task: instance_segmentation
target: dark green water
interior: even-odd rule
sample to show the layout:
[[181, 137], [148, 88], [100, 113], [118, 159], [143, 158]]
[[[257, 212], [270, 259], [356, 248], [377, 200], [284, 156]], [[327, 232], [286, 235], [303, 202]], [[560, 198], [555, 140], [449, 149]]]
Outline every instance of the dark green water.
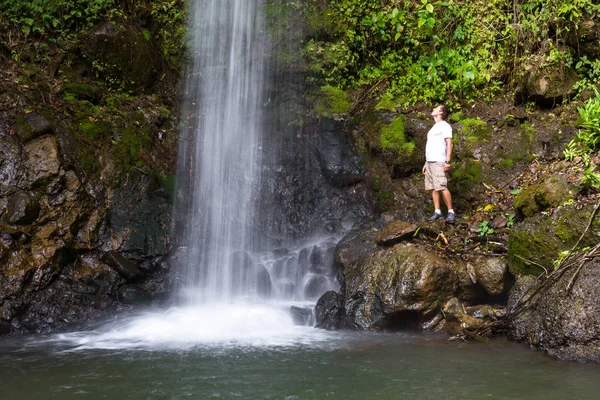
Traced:
[[4, 400], [23, 399], [337, 399], [600, 399], [600, 367], [596, 365], [559, 362], [521, 345], [498, 339], [487, 344], [450, 342], [439, 336], [395, 334], [329, 333], [321, 337], [313, 343], [305, 339], [295, 344], [267, 346], [237, 345], [199, 345], [166, 349], [123, 348], [116, 350], [76, 348], [72, 343], [57, 341], [50, 337], [0, 338], [0, 398]]

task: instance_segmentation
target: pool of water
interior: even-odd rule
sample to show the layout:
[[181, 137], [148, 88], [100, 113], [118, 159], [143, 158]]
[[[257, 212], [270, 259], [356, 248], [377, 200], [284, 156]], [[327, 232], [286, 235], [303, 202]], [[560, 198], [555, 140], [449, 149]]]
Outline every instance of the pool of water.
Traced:
[[[3, 399], [212, 399], [545, 399], [597, 399], [600, 392], [600, 369], [598, 365], [559, 362], [524, 346], [499, 339], [489, 343], [448, 341], [445, 336], [423, 334], [338, 332], [327, 332], [307, 327], [285, 325], [276, 331], [245, 332], [219, 340], [220, 331], [208, 326], [209, 336], [201, 336], [202, 326], [194, 325], [202, 339], [191, 340], [193, 329], [182, 327], [183, 336], [160, 327], [160, 321], [169, 326], [169, 317], [181, 324], [181, 310], [171, 310], [169, 316], [142, 316], [130, 321], [113, 322], [109, 327], [72, 334], [0, 338], [0, 386]], [[136, 334], [140, 328], [144, 335]]]

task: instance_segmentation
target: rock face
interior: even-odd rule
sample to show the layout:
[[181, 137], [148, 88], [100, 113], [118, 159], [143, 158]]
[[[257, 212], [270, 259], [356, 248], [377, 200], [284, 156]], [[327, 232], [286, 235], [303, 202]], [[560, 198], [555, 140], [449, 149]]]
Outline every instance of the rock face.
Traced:
[[121, 177], [126, 183], [117, 188], [105, 187], [90, 179], [82, 182], [72, 164], [62, 162], [68, 158], [61, 155], [56, 137], [48, 133], [46, 125], [36, 118], [28, 122], [33, 126], [28, 132], [42, 131], [46, 133], [25, 143], [5, 131], [0, 131], [0, 139], [4, 143], [0, 152], [0, 204], [3, 210], [0, 218], [0, 333], [43, 332], [58, 329], [67, 329], [73, 325], [104, 316], [124, 305], [144, 305], [153, 300], [152, 296], [143, 286], [152, 287], [156, 293], [164, 292], [169, 283], [165, 277], [169, 266], [143, 271], [136, 266], [146, 261], [156, 262], [167, 253], [168, 238], [170, 225], [170, 206], [167, 197], [155, 191], [149, 178], [140, 173], [129, 172]]
[[[270, 134], [263, 145], [263, 162], [259, 202], [265, 211], [262, 217], [257, 221], [259, 229], [271, 237], [280, 238], [285, 241], [314, 236], [341, 236], [355, 224], [366, 219], [371, 213], [370, 201], [367, 189], [363, 182], [364, 174], [361, 158], [354, 154], [345, 133], [346, 128], [343, 122], [327, 120], [309, 122], [305, 127], [292, 130], [288, 127], [274, 127], [282, 131]], [[273, 213], [273, 208], [279, 212]]]
[[[353, 231], [343, 239], [337, 247], [336, 260], [341, 266], [342, 286], [339, 297], [329, 293], [319, 300], [316, 311], [318, 325], [327, 328], [339, 327], [357, 329], [433, 329], [441, 308], [456, 292], [458, 285], [457, 277], [451, 267], [434, 253], [409, 243], [403, 243], [390, 248], [381, 248], [376, 246], [375, 241], [376, 231]], [[333, 317], [337, 310], [337, 320]]]
[[[534, 297], [532, 301], [533, 306], [512, 322], [510, 329], [510, 338], [519, 341], [525, 341], [535, 348], [543, 349], [552, 355], [565, 360], [591, 361], [600, 362], [600, 303], [598, 299], [600, 295], [600, 258], [596, 257], [585, 263], [570, 292], [565, 289], [575, 270], [566, 273], [548, 290], [541, 295]], [[510, 296], [509, 308], [515, 304], [534, 279], [530, 276], [518, 277], [517, 283]]]

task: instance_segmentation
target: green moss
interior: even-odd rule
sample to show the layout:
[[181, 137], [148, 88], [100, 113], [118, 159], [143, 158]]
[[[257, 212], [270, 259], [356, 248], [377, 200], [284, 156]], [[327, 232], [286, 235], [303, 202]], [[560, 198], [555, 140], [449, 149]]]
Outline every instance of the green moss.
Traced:
[[572, 185], [564, 178], [552, 177], [544, 180], [540, 183], [528, 186], [515, 197], [514, 204], [515, 211], [522, 217], [530, 217], [535, 215], [540, 212], [552, 207], [556, 207], [562, 204], [574, 195], [578, 190], [577, 186]]
[[[544, 271], [539, 265], [543, 266], [548, 269], [552, 269], [553, 263], [562, 251], [569, 250], [574, 246], [587, 226], [593, 209], [593, 205], [586, 205], [583, 209], [579, 210], [571, 206], [558, 209], [552, 216], [537, 215], [526, 219], [521, 223], [515, 225], [510, 233], [508, 244], [509, 266], [512, 273], [516, 275], [524, 274], [538, 275]], [[600, 233], [600, 217], [596, 216], [587, 233], [579, 244], [579, 249], [596, 244], [597, 238]]]
[[129, 127], [126, 128], [117, 145], [117, 154], [119, 158], [125, 166], [135, 165], [139, 167], [144, 165], [142, 158], [142, 151], [150, 149], [152, 142], [152, 140], [146, 129], [134, 129]]
[[514, 168], [514, 160], [510, 158], [504, 158], [501, 163], [500, 166], [501, 168], [506, 169], [510, 169]]
[[480, 163], [474, 160], [466, 159], [456, 164], [452, 174], [452, 178], [449, 184], [453, 190], [458, 192], [468, 190], [482, 181], [482, 168]]
[[325, 86], [321, 88], [321, 92], [315, 110], [318, 115], [325, 115], [346, 113], [352, 105], [350, 97], [345, 91], [332, 86]]
[[92, 121], [83, 121], [79, 123], [79, 129], [84, 136], [89, 140], [95, 140], [100, 138], [106, 135], [110, 131], [110, 127], [106, 124], [102, 122]]
[[469, 118], [461, 120], [462, 127], [461, 131], [464, 136], [469, 140], [474, 141], [486, 141], [489, 136], [489, 128], [487, 124], [483, 121], [477, 118]]
[[409, 157], [413, 154], [415, 147], [414, 141], [407, 140], [405, 136], [405, 126], [404, 124], [405, 120], [403, 115], [396, 118], [389, 124], [382, 127], [380, 137], [379, 144], [382, 150], [389, 150], [394, 152], [397, 157]]

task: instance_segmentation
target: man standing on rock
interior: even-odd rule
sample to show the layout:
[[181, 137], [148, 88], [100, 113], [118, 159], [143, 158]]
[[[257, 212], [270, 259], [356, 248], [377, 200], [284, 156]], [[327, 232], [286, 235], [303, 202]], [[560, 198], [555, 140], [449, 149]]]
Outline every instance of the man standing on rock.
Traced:
[[433, 202], [435, 209], [434, 213], [429, 219], [430, 222], [442, 218], [440, 203], [440, 191], [448, 210], [448, 214], [446, 218], [446, 223], [454, 223], [455, 219], [455, 214], [452, 205], [452, 197], [450, 192], [447, 188], [447, 172], [451, 166], [450, 161], [453, 148], [452, 139], [452, 128], [446, 120], [449, 111], [445, 105], [439, 105], [432, 110], [431, 115], [435, 122], [434, 126], [430, 129], [427, 135], [426, 154], [426, 161], [421, 172], [425, 175], [425, 190], [431, 190]]

